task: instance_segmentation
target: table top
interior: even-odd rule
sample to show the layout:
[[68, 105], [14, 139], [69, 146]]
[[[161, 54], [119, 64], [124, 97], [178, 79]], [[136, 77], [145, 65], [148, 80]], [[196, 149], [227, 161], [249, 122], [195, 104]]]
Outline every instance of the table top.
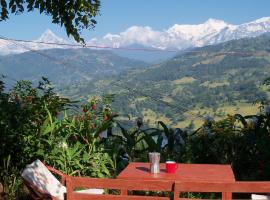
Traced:
[[161, 180], [184, 181], [190, 181], [225, 182], [234, 182], [235, 178], [232, 170], [230, 165], [203, 164], [178, 164], [178, 168], [174, 174], [167, 174], [166, 169], [164, 162], [160, 164], [160, 173], [156, 174], [150, 173], [150, 163], [145, 163], [133, 162], [128, 165], [118, 176], [117, 178], [122, 179], [128, 179], [151, 180]]

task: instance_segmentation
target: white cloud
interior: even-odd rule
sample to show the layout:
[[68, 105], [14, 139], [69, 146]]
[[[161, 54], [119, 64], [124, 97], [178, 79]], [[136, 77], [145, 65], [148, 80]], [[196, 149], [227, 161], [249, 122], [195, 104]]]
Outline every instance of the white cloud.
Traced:
[[211, 34], [215, 33], [219, 31], [228, 25], [223, 21], [219, 20], [210, 19], [203, 24], [195, 25], [180, 25], [176, 24], [166, 30], [161, 31], [157, 31], [148, 26], [133, 26], [124, 31], [117, 34], [108, 33], [101, 38], [95, 38], [91, 39], [88, 43], [90, 44], [117, 47], [126, 46], [134, 44], [138, 44], [143, 45], [149, 47], [159, 48], [163, 49], [170, 48], [184, 49], [193, 46], [199, 46], [199, 44], [196, 44], [199, 38], [203, 37], [207, 34]]
[[115, 47], [123, 46], [127, 46], [133, 44], [139, 44], [147, 46], [153, 46], [159, 39], [163, 33], [161, 32], [152, 30], [152, 28], [148, 26], [143, 27], [137, 26], [133, 26], [122, 32], [118, 34], [113, 34], [109, 33], [104, 36], [101, 38], [95, 38], [91, 39], [88, 43], [90, 44], [101, 45], [105, 46], [108, 45], [112, 45]]
[[119, 47], [128, 46], [134, 44], [139, 44], [144, 46], [157, 48], [164, 49], [170, 49], [170, 48], [182, 50], [191, 47], [198, 47], [211, 44], [215, 44], [221, 42], [227, 41], [233, 39], [238, 39], [244, 37], [252, 37], [270, 31], [270, 17], [265, 17], [252, 22], [240, 25], [236, 25], [228, 24], [221, 20], [213, 19], [211, 18], [202, 24], [192, 25], [185, 24], [183, 25], [176, 24], [170, 27], [166, 30], [160, 31], [154, 30], [148, 26], [133, 26], [118, 34], [107, 33], [104, 37], [100, 38], [94, 38], [87, 43], [92, 44], [97, 45]]

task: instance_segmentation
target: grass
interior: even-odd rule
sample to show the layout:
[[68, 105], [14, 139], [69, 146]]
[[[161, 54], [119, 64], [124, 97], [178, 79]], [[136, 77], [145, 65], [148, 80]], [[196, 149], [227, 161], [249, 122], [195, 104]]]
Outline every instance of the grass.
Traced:
[[225, 56], [226, 55], [219, 55], [221, 56], [208, 57], [208, 59], [204, 60], [203, 60], [192, 65], [192, 67], [196, 67], [202, 64], [206, 65], [211, 63], [212, 64], [218, 63], [219, 62], [223, 60]]
[[184, 78], [174, 80], [174, 81], [171, 82], [174, 84], [178, 84], [176, 85], [181, 84], [189, 84], [194, 82], [195, 80], [196, 82], [196, 79], [192, 77], [182, 77]]
[[177, 85], [177, 87], [176, 88], [172, 90], [172, 95], [175, 96], [183, 91], [183, 87], [181, 85]]
[[215, 111], [211, 108], [206, 108], [200, 109], [202, 108], [196, 108], [185, 113], [184, 114], [186, 120], [180, 122], [175, 125], [176, 127], [183, 128], [187, 127], [192, 121], [193, 123], [195, 128], [199, 128], [203, 123], [203, 119], [202, 116], [208, 115], [213, 117], [216, 121], [223, 119], [225, 116], [230, 115], [238, 114], [245, 115], [251, 115], [255, 114], [259, 112], [259, 109], [257, 105], [253, 105], [249, 103], [239, 103], [235, 106], [229, 105], [225, 105], [221, 106]]
[[[183, 114], [185, 120], [181, 121], [176, 121], [166, 116], [162, 113], [159, 113], [154, 111], [150, 109], [144, 109], [142, 112], [143, 117], [145, 122], [146, 123], [151, 126], [156, 126], [158, 121], [162, 121], [166, 124], [171, 125], [172, 128], [186, 128], [191, 124], [193, 125], [194, 129], [196, 129], [202, 126], [204, 122], [204, 121], [203, 117], [207, 115], [213, 117], [215, 121], [221, 120], [223, 119], [228, 115], [240, 114], [244, 116], [249, 115], [253, 115], [259, 112], [259, 110], [258, 105], [254, 105], [250, 103], [246, 103], [240, 102], [235, 105], [236, 106], [230, 105], [222, 105], [215, 110], [212, 108], [205, 108], [207, 107], [202, 108], [199, 106], [195, 107], [195, 108], [188, 111]], [[170, 101], [170, 98], [164, 98], [163, 100], [168, 101], [166, 102]], [[130, 120], [134, 120], [137, 118], [135, 117], [131, 117]], [[131, 107], [135, 106], [135, 104], [131, 104], [133, 105], [128, 105]], [[146, 100], [143, 98], [139, 100]]]
[[226, 105], [220, 106], [217, 110], [213, 110], [213, 108], [201, 108], [197, 107], [184, 113], [185, 120], [181, 121], [176, 122], [178, 123], [173, 123], [173, 119], [167, 117], [163, 114], [157, 113], [154, 111], [150, 109], [145, 109], [142, 113], [144, 117], [144, 121], [148, 123], [150, 125], [156, 125], [157, 121], [162, 121], [166, 124], [172, 124], [173, 129], [174, 128], [184, 128], [188, 127], [191, 123], [194, 125], [194, 129], [199, 128], [203, 123], [204, 122], [203, 117], [204, 116], [208, 115], [213, 117], [216, 121], [223, 119], [228, 115], [240, 114], [243, 115], [251, 115], [255, 114], [259, 112], [259, 109], [257, 105], [253, 105], [249, 103], [239, 103], [235, 106], [231, 105]]
[[146, 101], [147, 99], [147, 97], [138, 97], [134, 100], [137, 102]]
[[142, 113], [144, 117], [144, 122], [145, 120], [148, 124], [152, 125], [156, 125], [157, 121], [162, 121], [166, 124], [170, 124], [171, 123], [171, 119], [162, 114], [157, 113], [150, 109], [144, 109], [142, 112]]
[[204, 86], [210, 88], [214, 88], [224, 86], [229, 86], [230, 84], [230, 83], [226, 81], [222, 82], [211, 82], [207, 81], [199, 85]]
[[165, 98], [164, 96], [162, 100], [166, 102], [170, 103], [174, 101], [171, 97], [165, 96]]

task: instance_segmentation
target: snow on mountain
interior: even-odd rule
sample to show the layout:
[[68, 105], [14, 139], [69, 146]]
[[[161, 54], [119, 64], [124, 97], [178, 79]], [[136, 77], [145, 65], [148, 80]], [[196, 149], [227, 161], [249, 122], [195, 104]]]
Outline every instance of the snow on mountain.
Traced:
[[207, 35], [215, 34], [222, 30], [224, 28], [228, 26], [224, 21], [212, 19], [210, 19], [205, 22], [205, 23], [197, 25], [180, 25], [176, 24], [170, 28], [166, 31], [169, 35], [175, 37], [175, 38], [182, 37], [185, 39], [192, 40], [197, 40]]
[[[197, 25], [181, 24], [183, 25], [176, 24], [170, 27], [166, 30], [160, 31], [154, 30], [148, 26], [133, 26], [118, 34], [113, 34], [109, 33], [101, 38], [94, 38], [87, 42], [89, 45], [96, 45], [116, 47], [123, 47], [136, 44], [151, 48], [168, 49], [175, 49], [182, 50], [193, 47], [199, 47], [207, 45], [215, 44], [235, 39], [238, 39], [246, 37], [254, 37], [270, 31], [270, 17], [264, 17], [254, 21], [238, 25], [229, 24], [221, 20], [209, 18], [206, 22]], [[67, 46], [61, 46], [53, 44], [41, 44], [43, 42], [48, 43], [68, 43], [68, 42], [54, 34], [51, 30], [46, 30], [35, 42], [42, 42], [39, 43], [16, 42], [0, 40], [0, 54], [22, 53], [31, 49], [36, 50], [56, 48], [67, 48]]]
[[36, 40], [32, 40], [35, 42], [39, 42], [38, 43], [24, 42], [18, 41], [6, 40], [0, 39], [0, 55], [15, 54], [21, 53], [32, 50], [41, 50], [45, 49], [62, 48], [66, 48], [68, 47], [51, 44], [42, 44], [45, 43], [68, 43], [68, 42], [61, 38], [55, 35], [52, 31], [48, 29]]
[[123, 46], [127, 46], [133, 44], [139, 44], [150, 47], [164, 49], [176, 49], [183, 50], [187, 48], [195, 47], [199, 47], [207, 45], [215, 44], [235, 39], [238, 39], [246, 37], [254, 37], [267, 32], [270, 32], [270, 17], [265, 17], [251, 22], [238, 25], [229, 24], [221, 20], [213, 19], [211, 18], [202, 24], [192, 25], [187, 24], [183, 25], [176, 24], [166, 30], [160, 31], [156, 31], [149, 27], [143, 27], [135, 26], [131, 27], [125, 31], [118, 34], [112, 34], [110, 33], [101, 38], [94, 38], [87, 43], [98, 45]]
[[[233, 25], [226, 24], [224, 21], [214, 19], [210, 19], [205, 22], [206, 23], [195, 25], [179, 25], [177, 24], [173, 26], [166, 31], [172, 41], [170, 42], [173, 43], [177, 42], [179, 37], [180, 38], [185, 39], [189, 45], [190, 46], [204, 46], [207, 40], [211, 40], [212, 37], [217, 34], [223, 29], [227, 27], [232, 27]], [[181, 44], [179, 44], [174, 48], [182, 49]]]
[[35, 41], [41, 42], [45, 42], [58, 43], [65, 43], [67, 42], [63, 39], [54, 34], [50, 29], [47, 29], [40, 37], [40, 38]]

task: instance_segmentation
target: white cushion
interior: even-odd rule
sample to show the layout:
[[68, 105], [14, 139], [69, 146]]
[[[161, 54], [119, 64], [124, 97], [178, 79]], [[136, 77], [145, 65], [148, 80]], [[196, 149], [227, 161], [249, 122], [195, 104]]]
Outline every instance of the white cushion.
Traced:
[[64, 200], [64, 193], [66, 193], [66, 187], [63, 186], [53, 175], [47, 168], [40, 160], [36, 160], [25, 168], [21, 174], [24, 179], [29, 183], [32, 185], [36, 186], [37, 188], [45, 193], [46, 193], [61, 200]]
[[102, 189], [84, 189], [86, 190], [74, 191], [77, 193], [92, 194], [103, 194], [104, 192], [104, 190]]
[[264, 195], [252, 194], [251, 197], [251, 199], [256, 200], [270, 200], [270, 195]]
[[[66, 187], [61, 184], [40, 160], [36, 160], [25, 168], [21, 174], [24, 179], [30, 184], [36, 186], [37, 188], [45, 193], [49, 194], [54, 197], [58, 198], [60, 200], [64, 200], [64, 193], [66, 193]], [[105, 193], [103, 189], [86, 189], [88, 190], [85, 190], [75, 191], [81, 193], [96, 194], [101, 194]]]

